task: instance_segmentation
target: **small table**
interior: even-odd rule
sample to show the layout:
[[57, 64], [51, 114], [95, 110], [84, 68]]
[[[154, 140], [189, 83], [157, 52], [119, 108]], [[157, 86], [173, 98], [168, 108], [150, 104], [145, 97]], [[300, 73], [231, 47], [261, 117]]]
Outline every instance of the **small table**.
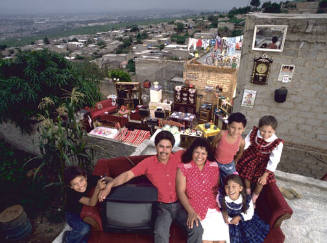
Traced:
[[202, 131], [203, 132], [203, 136], [206, 138], [210, 137], [215, 136], [220, 132], [220, 129], [213, 124], [210, 124], [210, 128], [206, 129], [205, 126], [205, 124], [201, 124], [197, 125], [196, 129], [198, 129]]
[[195, 118], [195, 115], [191, 113], [175, 112], [173, 112], [170, 116], [169, 118], [176, 121], [181, 123], [184, 124], [185, 122], [185, 127], [188, 128], [192, 126], [192, 123]]

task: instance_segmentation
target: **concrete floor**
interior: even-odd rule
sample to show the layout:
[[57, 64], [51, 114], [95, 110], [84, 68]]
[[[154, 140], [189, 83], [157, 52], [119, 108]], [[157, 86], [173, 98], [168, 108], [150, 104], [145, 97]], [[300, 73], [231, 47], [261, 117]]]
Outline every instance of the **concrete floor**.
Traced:
[[285, 243], [321, 243], [326, 242], [327, 236], [327, 182], [325, 181], [317, 180], [309, 177], [277, 171], [276, 173], [277, 183], [279, 187], [281, 187], [294, 190], [302, 196], [302, 198], [296, 199], [286, 199], [288, 203], [293, 210], [293, 214], [291, 218], [284, 221], [281, 227], [286, 237]]

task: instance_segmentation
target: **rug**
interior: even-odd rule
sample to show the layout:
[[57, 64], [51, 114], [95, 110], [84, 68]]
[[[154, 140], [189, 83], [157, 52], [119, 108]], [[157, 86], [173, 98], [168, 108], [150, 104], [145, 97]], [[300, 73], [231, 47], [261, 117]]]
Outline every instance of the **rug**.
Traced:
[[131, 145], [137, 146], [141, 144], [144, 140], [149, 139], [150, 139], [151, 133], [150, 135], [150, 131], [140, 130], [139, 129], [129, 130], [127, 128], [123, 128], [120, 132], [114, 139], [121, 142], [128, 144], [133, 144]]

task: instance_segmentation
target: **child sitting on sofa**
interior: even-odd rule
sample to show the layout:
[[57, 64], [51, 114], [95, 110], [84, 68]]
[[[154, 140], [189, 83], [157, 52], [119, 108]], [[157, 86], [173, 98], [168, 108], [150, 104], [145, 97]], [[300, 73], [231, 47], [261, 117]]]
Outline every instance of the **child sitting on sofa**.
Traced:
[[[64, 172], [64, 182], [67, 187], [67, 196], [65, 208], [65, 216], [67, 224], [73, 229], [70, 231], [65, 231], [63, 237], [63, 243], [82, 243], [87, 242], [87, 237], [90, 230], [90, 226], [81, 219], [80, 215], [83, 205], [92, 206], [96, 206], [98, 199], [98, 195], [101, 190], [105, 188], [107, 180], [108, 181], [112, 179], [108, 177], [99, 178], [101, 177], [90, 175], [88, 176], [84, 170], [80, 168], [75, 166], [71, 166], [66, 168]], [[90, 197], [89, 194], [90, 190], [95, 187], [93, 194]]]
[[222, 194], [219, 193], [217, 197], [217, 201], [222, 211], [223, 216], [225, 223], [229, 225], [230, 242], [245, 243], [259, 243], [263, 242], [269, 231], [269, 225], [259, 218], [259, 217], [254, 211], [254, 206], [250, 195], [246, 195], [244, 186], [241, 177], [237, 175], [233, 174], [226, 177], [225, 184], [225, 192]]

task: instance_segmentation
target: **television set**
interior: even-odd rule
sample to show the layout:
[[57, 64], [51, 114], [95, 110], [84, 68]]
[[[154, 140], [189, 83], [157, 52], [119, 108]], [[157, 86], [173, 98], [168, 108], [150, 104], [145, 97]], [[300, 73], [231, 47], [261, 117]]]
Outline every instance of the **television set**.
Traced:
[[140, 232], [152, 232], [154, 220], [154, 204], [157, 200], [157, 189], [148, 181], [141, 177], [139, 180], [117, 187], [113, 188], [111, 192], [107, 197], [101, 207], [101, 214], [104, 231], [109, 232], [131, 233]]

